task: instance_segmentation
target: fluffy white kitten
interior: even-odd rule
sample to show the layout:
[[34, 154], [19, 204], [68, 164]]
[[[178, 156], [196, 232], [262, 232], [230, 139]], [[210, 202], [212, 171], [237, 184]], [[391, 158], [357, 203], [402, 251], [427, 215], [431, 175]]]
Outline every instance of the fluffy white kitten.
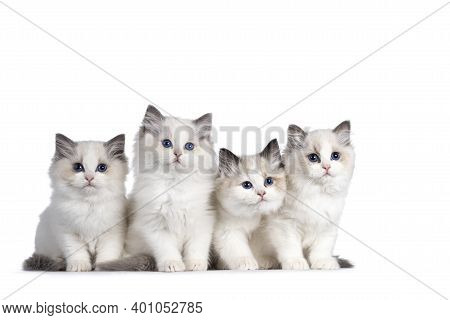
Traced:
[[262, 153], [251, 156], [238, 157], [226, 149], [220, 150], [219, 176], [216, 182], [215, 205], [218, 215], [214, 233], [213, 247], [218, 259], [218, 269], [245, 270], [255, 270], [259, 268], [257, 259], [259, 254], [254, 249], [258, 250], [257, 246], [251, 246], [252, 239], [255, 231], [260, 227], [263, 217], [275, 212], [282, 206], [285, 195], [286, 181], [279, 148], [277, 140], [272, 140]]
[[286, 202], [280, 214], [268, 220], [270, 241], [276, 250], [276, 257], [283, 269], [339, 269], [339, 261], [333, 256], [333, 252], [338, 231], [337, 227], [344, 207], [345, 200], [354, 169], [355, 155], [350, 139], [350, 122], [345, 121], [333, 130], [318, 130], [307, 133], [297, 126], [291, 125], [288, 130], [288, 145], [284, 155], [288, 184]]
[[129, 207], [130, 222], [126, 243], [126, 251], [129, 256], [148, 255], [153, 256], [158, 270], [166, 272], [193, 271], [207, 271], [214, 220], [214, 216], [210, 206], [210, 196], [214, 186], [215, 169], [213, 145], [211, 141], [212, 115], [207, 114], [196, 120], [190, 120], [165, 117], [153, 106], [149, 106], [137, 137], [135, 148], [135, 186], [130, 196]]
[[49, 172], [53, 191], [50, 205], [41, 215], [36, 235], [35, 246], [35, 256], [45, 256], [55, 261], [65, 261], [67, 271], [91, 271], [93, 267], [92, 263], [95, 256], [95, 264], [109, 261], [119, 258], [123, 252], [126, 225], [125, 216], [125, 208], [126, 204], [124, 183], [128, 171], [127, 160], [124, 153], [125, 135], [120, 135], [107, 142], [75, 142], [60, 134], [56, 134], [56, 152]]

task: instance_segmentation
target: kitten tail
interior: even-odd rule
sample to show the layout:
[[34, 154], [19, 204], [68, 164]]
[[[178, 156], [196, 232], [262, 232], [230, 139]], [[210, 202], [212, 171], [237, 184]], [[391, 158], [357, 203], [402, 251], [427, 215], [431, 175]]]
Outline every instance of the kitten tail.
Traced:
[[49, 271], [47, 272], [66, 271], [66, 263], [62, 260], [54, 260], [46, 256], [37, 254], [33, 254], [31, 257], [24, 261], [23, 266], [24, 271]]
[[156, 271], [156, 264], [154, 259], [149, 256], [142, 255], [138, 256], [134, 256], [113, 261], [109, 262], [101, 263], [96, 266], [96, 271], [118, 271], [139, 272], [152, 271]]
[[354, 268], [354, 267], [353, 263], [346, 259], [344, 259], [337, 257], [337, 260], [340, 267], [341, 268], [345, 269], [350, 268]]

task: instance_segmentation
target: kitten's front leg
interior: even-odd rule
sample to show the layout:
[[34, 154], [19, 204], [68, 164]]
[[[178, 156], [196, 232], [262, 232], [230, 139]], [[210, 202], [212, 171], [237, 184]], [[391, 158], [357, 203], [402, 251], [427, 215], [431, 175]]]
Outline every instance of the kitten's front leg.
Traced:
[[335, 270], [340, 268], [337, 259], [332, 256], [337, 236], [337, 232], [335, 227], [331, 229], [318, 235], [316, 239], [310, 248], [309, 255], [309, 259], [312, 269], [325, 270]]
[[207, 271], [208, 267], [208, 261], [211, 243], [212, 237], [212, 222], [210, 227], [208, 226], [206, 230], [201, 230], [203, 228], [198, 228], [199, 230], [193, 230], [190, 239], [186, 242], [184, 250], [184, 261], [187, 271]]
[[69, 233], [63, 235], [62, 240], [62, 249], [66, 262], [66, 271], [71, 272], [83, 272], [92, 271], [91, 257], [88, 251], [87, 245], [82, 241], [76, 235]]
[[156, 260], [157, 267], [159, 272], [180, 272], [185, 271], [185, 266], [179, 248], [178, 250], [177, 240], [175, 236], [167, 231], [163, 230], [159, 230], [151, 232], [147, 236], [147, 245], [151, 248], [151, 252]]
[[233, 270], [257, 270], [259, 267], [257, 262], [253, 255], [248, 242], [248, 238], [243, 231], [237, 230], [228, 230], [223, 232], [217, 232], [215, 236], [215, 249], [219, 255], [220, 261], [221, 259], [227, 268]]
[[300, 234], [296, 229], [291, 219], [285, 219], [276, 217], [268, 221], [268, 231], [269, 237], [275, 249], [277, 258], [280, 263], [283, 270], [309, 270], [309, 265], [303, 254], [302, 239]]
[[122, 256], [124, 248], [124, 233], [121, 228], [121, 226], [117, 226], [110, 230], [104, 234], [97, 240], [96, 251], [96, 265], [103, 263], [112, 261], [118, 259]]

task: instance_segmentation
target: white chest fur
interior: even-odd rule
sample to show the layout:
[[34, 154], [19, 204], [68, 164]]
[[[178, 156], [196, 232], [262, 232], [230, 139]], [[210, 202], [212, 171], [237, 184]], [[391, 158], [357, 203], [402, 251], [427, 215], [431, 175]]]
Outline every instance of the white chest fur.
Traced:
[[308, 182], [300, 184], [294, 184], [287, 197], [285, 210], [288, 215], [297, 221], [296, 226], [299, 231], [306, 242], [310, 242], [314, 241], [315, 236], [323, 231], [331, 228], [335, 228], [338, 224], [345, 204], [346, 191], [334, 192], [330, 192], [330, 188]]
[[89, 241], [96, 237], [98, 237], [101, 232], [104, 232], [113, 227], [117, 224], [123, 222], [124, 203], [123, 199], [108, 199], [108, 200], [92, 202], [68, 201], [57, 203], [59, 215], [58, 219], [63, 228], [77, 235], [84, 241]]

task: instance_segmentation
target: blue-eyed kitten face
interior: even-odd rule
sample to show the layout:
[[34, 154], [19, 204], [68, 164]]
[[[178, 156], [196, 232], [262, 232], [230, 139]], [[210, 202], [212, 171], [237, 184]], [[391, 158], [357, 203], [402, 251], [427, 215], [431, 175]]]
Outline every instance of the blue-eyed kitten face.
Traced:
[[350, 138], [351, 128], [349, 121], [345, 121], [332, 130], [317, 130], [310, 132], [306, 132], [296, 125], [291, 125], [288, 130], [288, 145], [286, 150], [285, 159], [288, 173], [301, 170], [302, 174], [317, 182], [322, 184], [333, 183], [340, 179], [349, 180], [353, 174], [355, 157]]
[[53, 186], [56, 189], [69, 192], [78, 191], [91, 194], [102, 191], [108, 190], [113, 192], [122, 188], [128, 171], [127, 159], [124, 152], [125, 140], [125, 135], [120, 135], [107, 142], [95, 142], [91, 141], [75, 142], [61, 134], [56, 134], [56, 149], [52, 165], [50, 169], [50, 174]]
[[162, 170], [167, 173], [170, 172], [182, 172], [189, 173], [195, 170], [204, 171], [211, 171], [214, 166], [214, 153], [211, 140], [212, 120], [212, 114], [207, 114], [195, 120], [182, 119], [163, 116], [154, 106], [149, 106], [146, 113], [141, 130], [138, 136], [139, 142], [139, 148], [137, 152], [139, 159], [138, 166], [138, 170]]
[[222, 149], [220, 153], [219, 176], [217, 180], [216, 197], [220, 204], [232, 215], [250, 217], [256, 214], [268, 214], [278, 210], [281, 206], [285, 198], [286, 182], [280, 151], [277, 140], [272, 140], [262, 153], [251, 156], [236, 157], [230, 150]]

